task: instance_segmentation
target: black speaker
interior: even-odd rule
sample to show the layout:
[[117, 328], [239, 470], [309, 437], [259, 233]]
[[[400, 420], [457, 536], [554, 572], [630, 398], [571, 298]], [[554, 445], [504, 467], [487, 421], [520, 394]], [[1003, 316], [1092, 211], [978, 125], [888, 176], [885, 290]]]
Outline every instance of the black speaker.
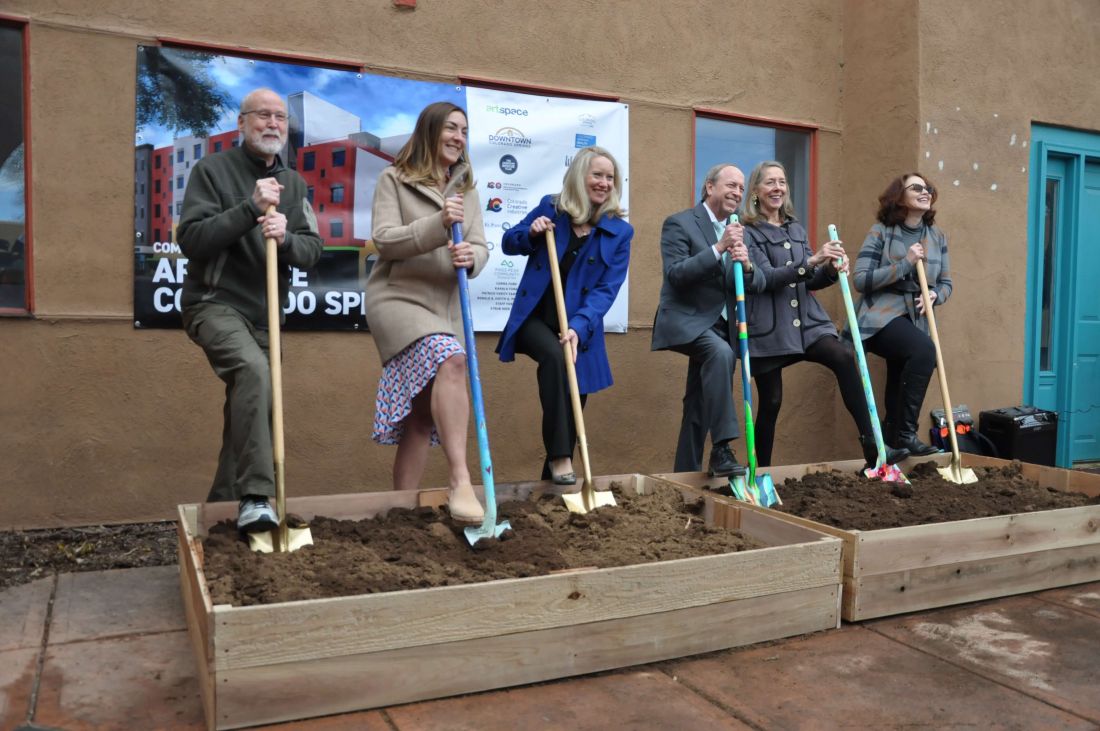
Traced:
[[1028, 406], [1019, 406], [989, 410], [980, 412], [979, 431], [997, 447], [998, 457], [1054, 467], [1057, 442], [1057, 413]]

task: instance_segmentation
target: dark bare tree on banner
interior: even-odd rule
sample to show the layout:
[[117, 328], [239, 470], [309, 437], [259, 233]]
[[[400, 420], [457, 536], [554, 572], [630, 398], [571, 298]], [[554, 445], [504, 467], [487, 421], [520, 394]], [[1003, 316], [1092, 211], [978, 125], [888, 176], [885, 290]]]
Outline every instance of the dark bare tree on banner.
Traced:
[[227, 93], [218, 88], [208, 69], [214, 57], [207, 53], [182, 49], [145, 47], [138, 62], [136, 125], [138, 129], [151, 124], [158, 124], [176, 133], [187, 131], [199, 137], [206, 137], [221, 117], [222, 112], [231, 106], [231, 100]]

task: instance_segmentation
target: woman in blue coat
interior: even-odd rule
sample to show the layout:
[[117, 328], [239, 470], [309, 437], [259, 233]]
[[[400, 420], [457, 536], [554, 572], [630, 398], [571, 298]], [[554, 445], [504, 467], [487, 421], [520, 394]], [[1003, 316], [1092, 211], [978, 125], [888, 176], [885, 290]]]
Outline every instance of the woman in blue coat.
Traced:
[[[627, 275], [633, 227], [623, 219], [625, 212], [620, 206], [623, 179], [616, 161], [606, 149], [593, 146], [578, 151], [564, 176], [561, 194], [544, 197], [536, 208], [503, 235], [503, 253], [529, 257], [497, 349], [503, 362], [513, 361], [517, 351], [536, 360], [540, 401], [543, 409], [542, 434], [547, 456], [542, 476], [564, 486], [577, 483], [572, 461], [576, 435], [562, 346], [568, 342], [575, 365], [582, 406], [589, 394], [613, 385], [605, 347], [603, 321]], [[554, 229], [567, 317], [565, 336], [561, 337], [550, 272], [545, 232]]]

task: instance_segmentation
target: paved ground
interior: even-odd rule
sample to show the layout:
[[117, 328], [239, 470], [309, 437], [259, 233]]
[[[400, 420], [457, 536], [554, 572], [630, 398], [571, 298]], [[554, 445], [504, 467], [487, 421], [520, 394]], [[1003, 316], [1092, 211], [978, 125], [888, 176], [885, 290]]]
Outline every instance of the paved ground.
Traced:
[[[1096, 583], [868, 622], [788, 640], [580, 678], [269, 727], [307, 731], [387, 731], [555, 729], [946, 729], [1100, 729], [1100, 583]], [[0, 592], [0, 730], [197, 730], [203, 727], [195, 664], [189, 645], [175, 566], [65, 575]]]

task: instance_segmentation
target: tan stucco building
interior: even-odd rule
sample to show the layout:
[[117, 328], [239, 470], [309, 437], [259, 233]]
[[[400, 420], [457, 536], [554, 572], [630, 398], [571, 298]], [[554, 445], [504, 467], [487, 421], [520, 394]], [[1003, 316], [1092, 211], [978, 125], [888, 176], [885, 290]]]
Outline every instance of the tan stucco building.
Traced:
[[[628, 1], [486, 2], [475, 0], [380, 1], [258, 5], [233, 2], [150, 3], [131, 0], [0, 0], [0, 15], [23, 29], [27, 52], [30, 231], [27, 249], [31, 315], [0, 316], [0, 528], [167, 518], [176, 503], [202, 500], [214, 471], [220, 435], [223, 386], [182, 331], [134, 329], [132, 302], [135, 48], [169, 39], [237, 52], [333, 59], [380, 73], [456, 83], [460, 77], [615, 97], [630, 107], [631, 221], [636, 229], [630, 271], [629, 333], [607, 336], [616, 386], [590, 400], [585, 414], [596, 474], [670, 471], [679, 424], [686, 358], [650, 350], [651, 324], [662, 279], [658, 239], [663, 218], [694, 203], [694, 124], [699, 111], [805, 126], [813, 136], [814, 242], [822, 240], [826, 223], [837, 223], [854, 253], [873, 220], [876, 196], [894, 174], [919, 168], [941, 188], [938, 222], [950, 236], [955, 294], [939, 316], [953, 398], [977, 411], [1024, 401], [1029, 327], [1029, 208], [1034, 187], [1032, 125], [1100, 130], [1100, 92], [1092, 71], [1100, 65], [1100, 5], [1094, 0], [936, 0]], [[288, 489], [296, 495], [389, 489], [393, 451], [370, 442], [373, 396], [380, 369], [372, 338], [360, 333], [287, 333], [284, 337]], [[496, 335], [478, 337], [494, 461], [499, 481], [534, 479], [542, 461], [534, 367], [529, 361], [505, 366], [492, 355]], [[858, 445], [832, 376], [819, 366], [789, 368], [774, 462], [784, 464], [857, 457]], [[426, 483], [445, 484], [445, 462], [436, 449]], [[843, 316], [838, 293], [830, 290], [822, 298], [837, 321]], [[933, 380], [924, 412], [941, 399]], [[470, 464], [478, 463], [471, 429]]]

